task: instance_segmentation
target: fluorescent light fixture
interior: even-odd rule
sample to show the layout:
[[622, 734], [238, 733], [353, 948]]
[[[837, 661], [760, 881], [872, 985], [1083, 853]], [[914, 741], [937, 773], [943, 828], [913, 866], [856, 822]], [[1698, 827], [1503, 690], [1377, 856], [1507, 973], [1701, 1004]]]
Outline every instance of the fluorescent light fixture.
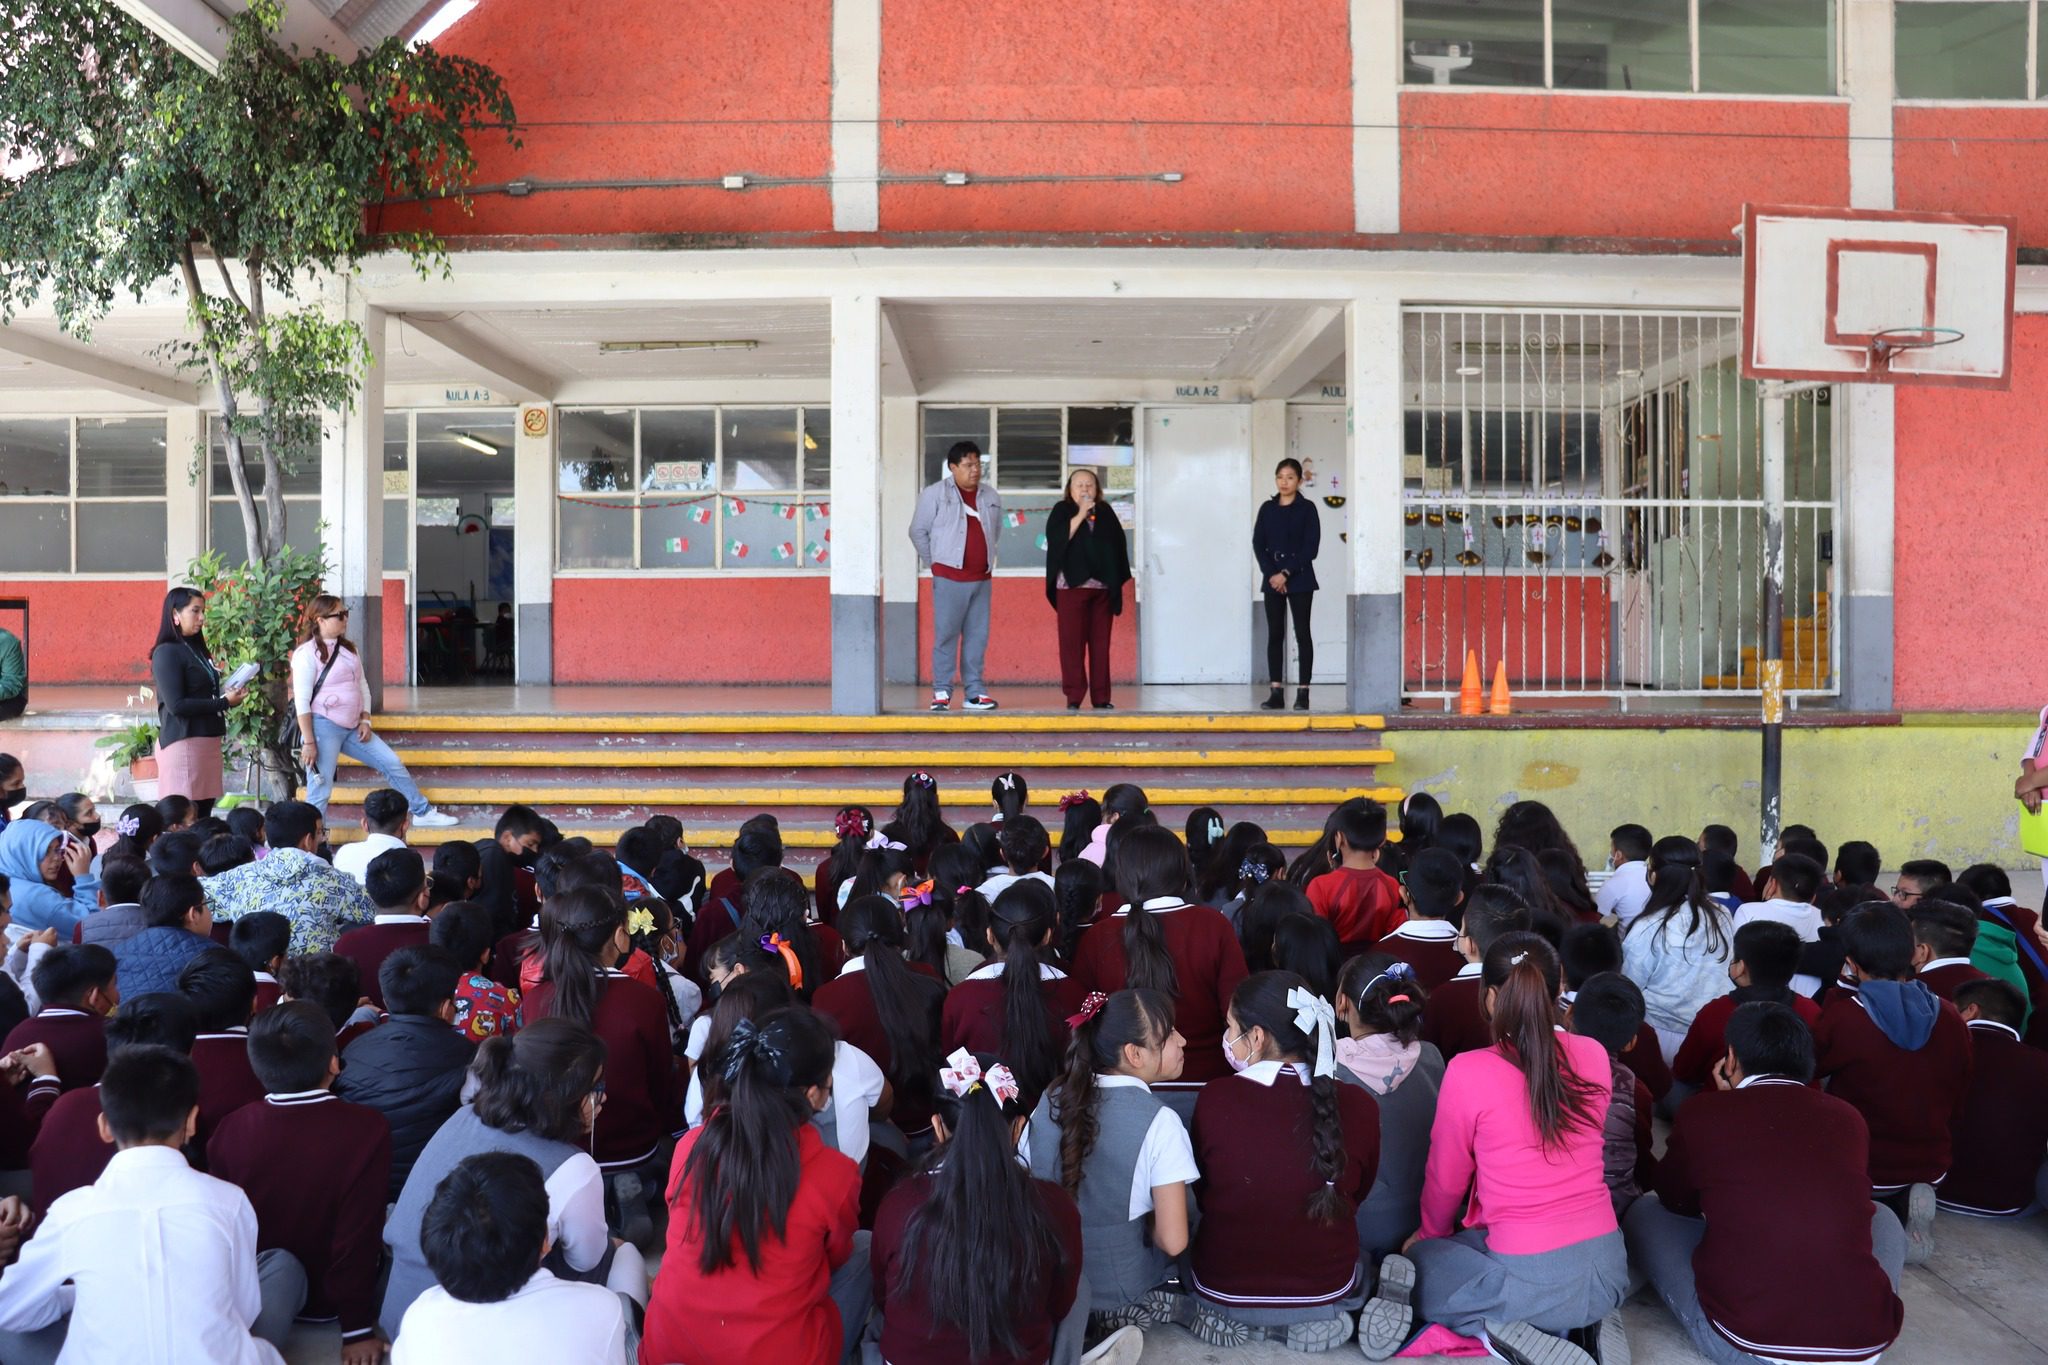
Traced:
[[751, 350], [759, 348], [760, 342], [752, 339], [718, 339], [714, 340], [654, 340], [638, 341], [622, 340], [600, 341], [598, 348], [600, 354], [621, 354], [668, 351], [713, 350]]
[[1623, 368], [1617, 371], [1618, 377], [1626, 379], [1636, 379], [1642, 377], [1643, 371], [1639, 368]]
[[966, 186], [969, 182], [969, 177], [966, 172], [955, 171], [943, 173], [942, 183], [948, 186]]
[[482, 454], [495, 456], [501, 453], [500, 448], [467, 432], [450, 432], [450, 438], [456, 443]]
[[1460, 377], [1477, 377], [1483, 373], [1482, 369], [1477, 366], [1459, 366], [1455, 372]]

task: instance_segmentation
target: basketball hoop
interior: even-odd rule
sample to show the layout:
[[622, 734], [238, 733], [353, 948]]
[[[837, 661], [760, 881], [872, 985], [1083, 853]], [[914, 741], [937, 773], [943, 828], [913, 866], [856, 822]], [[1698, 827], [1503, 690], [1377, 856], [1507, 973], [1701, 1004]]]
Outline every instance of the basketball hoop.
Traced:
[[1881, 330], [1872, 335], [1870, 346], [1873, 370], [1889, 372], [1896, 357], [1903, 352], [1931, 349], [1956, 343], [1964, 340], [1965, 332], [1957, 328], [1908, 326]]

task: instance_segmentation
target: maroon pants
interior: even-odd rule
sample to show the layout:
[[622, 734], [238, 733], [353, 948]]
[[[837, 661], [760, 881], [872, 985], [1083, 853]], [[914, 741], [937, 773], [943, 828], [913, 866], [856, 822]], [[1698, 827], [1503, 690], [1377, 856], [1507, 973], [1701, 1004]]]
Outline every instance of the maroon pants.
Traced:
[[1096, 706], [1106, 705], [1111, 699], [1110, 635], [1113, 618], [1109, 590], [1098, 588], [1060, 588], [1056, 590], [1059, 650], [1063, 692], [1069, 705], [1080, 705], [1085, 691]]

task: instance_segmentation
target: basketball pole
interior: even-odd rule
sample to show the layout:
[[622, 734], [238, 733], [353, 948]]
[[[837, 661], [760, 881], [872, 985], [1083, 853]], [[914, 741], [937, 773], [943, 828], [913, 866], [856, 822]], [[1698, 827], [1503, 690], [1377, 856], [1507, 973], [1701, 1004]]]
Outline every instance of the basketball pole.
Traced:
[[1763, 391], [1763, 430], [1764, 572], [1762, 585], [1763, 633], [1759, 653], [1762, 742], [1760, 822], [1760, 859], [1773, 857], [1782, 821], [1782, 734], [1784, 690], [1782, 647], [1783, 627], [1786, 398], [1789, 386], [1766, 384]]

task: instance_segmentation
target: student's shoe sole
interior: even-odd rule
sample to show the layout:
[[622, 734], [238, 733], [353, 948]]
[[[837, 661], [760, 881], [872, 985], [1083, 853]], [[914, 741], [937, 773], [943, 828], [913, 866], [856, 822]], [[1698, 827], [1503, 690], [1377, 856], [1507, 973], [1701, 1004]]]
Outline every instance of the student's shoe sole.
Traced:
[[1618, 1308], [1598, 1323], [1595, 1355], [1600, 1365], [1632, 1365], [1632, 1352], [1621, 1312]]
[[1494, 1356], [1513, 1365], [1599, 1365], [1591, 1354], [1563, 1338], [1541, 1331], [1524, 1322], [1489, 1322], [1485, 1324], [1481, 1339]]
[[1207, 1345], [1228, 1349], [1246, 1347], [1253, 1339], [1253, 1329], [1248, 1325], [1226, 1317], [1203, 1305], [1197, 1307], [1189, 1329], [1193, 1335]]
[[1138, 1326], [1126, 1324], [1081, 1357], [1083, 1365], [1134, 1365], [1142, 1356], [1145, 1340], [1143, 1332]]
[[1338, 1311], [1328, 1318], [1288, 1326], [1285, 1333], [1285, 1344], [1288, 1350], [1305, 1353], [1319, 1353], [1335, 1349], [1351, 1340], [1355, 1328], [1350, 1314]]
[[1377, 1361], [1388, 1359], [1398, 1352], [1413, 1332], [1412, 1296], [1415, 1280], [1415, 1267], [1406, 1257], [1395, 1254], [1384, 1258], [1379, 1268], [1379, 1282], [1375, 1293], [1362, 1310], [1358, 1325], [1358, 1342], [1365, 1359]]
[[1155, 1289], [1148, 1292], [1134, 1307], [1146, 1317], [1146, 1325], [1161, 1326], [1173, 1323], [1187, 1328], [1193, 1321], [1197, 1307], [1191, 1296], [1164, 1289]]
[[1904, 1260], [1906, 1264], [1923, 1264], [1930, 1260], [1934, 1251], [1934, 1229], [1937, 1207], [1936, 1193], [1931, 1185], [1919, 1183], [1911, 1186], [1908, 1196], [1905, 1228], [1907, 1245]]

